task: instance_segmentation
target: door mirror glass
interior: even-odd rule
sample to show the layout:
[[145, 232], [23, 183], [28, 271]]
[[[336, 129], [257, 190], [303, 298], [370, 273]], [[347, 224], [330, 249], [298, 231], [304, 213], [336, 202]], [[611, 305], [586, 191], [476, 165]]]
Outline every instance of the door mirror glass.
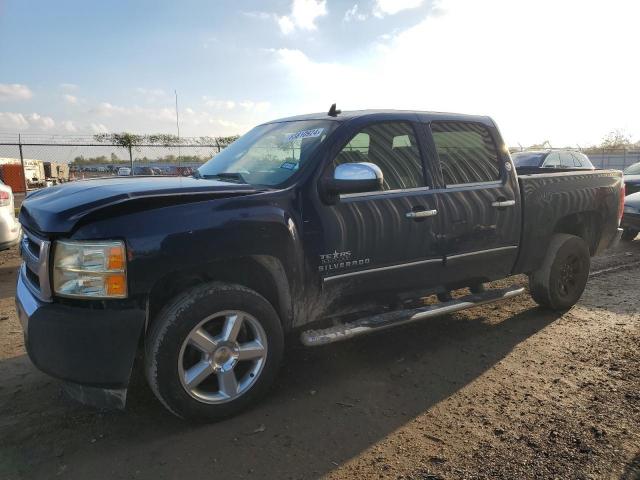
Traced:
[[327, 189], [333, 194], [357, 193], [383, 190], [383, 174], [381, 170], [377, 165], [367, 162], [357, 162], [355, 163], [347, 163], [338, 165], [335, 169], [333, 178], [328, 181]]

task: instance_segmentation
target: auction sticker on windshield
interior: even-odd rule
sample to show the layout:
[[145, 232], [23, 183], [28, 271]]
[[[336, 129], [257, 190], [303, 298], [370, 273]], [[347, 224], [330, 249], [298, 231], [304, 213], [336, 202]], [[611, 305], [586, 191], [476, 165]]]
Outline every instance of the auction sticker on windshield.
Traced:
[[318, 137], [323, 133], [324, 128], [316, 128], [318, 129], [305, 130], [290, 134], [286, 138], [285, 142], [290, 142], [294, 140], [308, 138]]

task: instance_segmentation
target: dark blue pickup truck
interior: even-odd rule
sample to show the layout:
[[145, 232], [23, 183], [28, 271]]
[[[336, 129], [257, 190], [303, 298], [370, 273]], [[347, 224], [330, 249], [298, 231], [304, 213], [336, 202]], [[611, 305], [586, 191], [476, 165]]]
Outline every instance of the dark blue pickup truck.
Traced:
[[[148, 382], [160, 401], [173, 413], [187, 419], [214, 419], [233, 415], [261, 397], [275, 379], [286, 339], [294, 332], [306, 346], [321, 345], [522, 294], [524, 288], [485, 289], [485, 283], [520, 273], [529, 274], [531, 296], [541, 305], [556, 310], [568, 309], [579, 300], [587, 280], [591, 257], [618, 240], [624, 187], [620, 171], [600, 170], [518, 176], [495, 123], [488, 117], [409, 111], [363, 111], [342, 113], [333, 108], [328, 113], [287, 118], [257, 126], [208, 162], [190, 178], [144, 177], [97, 179], [43, 189], [26, 198], [19, 217], [24, 230], [21, 251], [24, 260], [18, 280], [16, 300], [30, 358], [39, 369], [63, 380], [70, 394], [87, 403], [123, 406], [135, 357], [140, 353]], [[451, 290], [469, 288], [467, 295], [451, 297]], [[437, 295], [438, 302], [425, 305], [426, 295]]]

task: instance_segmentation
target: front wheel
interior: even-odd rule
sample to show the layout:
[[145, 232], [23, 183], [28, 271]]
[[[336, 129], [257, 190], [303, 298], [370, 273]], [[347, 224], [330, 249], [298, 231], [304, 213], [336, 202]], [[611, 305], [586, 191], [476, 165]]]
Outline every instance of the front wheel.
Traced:
[[155, 394], [170, 411], [181, 418], [196, 420], [215, 420], [234, 415], [246, 408], [263, 396], [272, 384], [276, 376], [284, 348], [283, 333], [278, 315], [267, 300], [254, 291], [238, 285], [211, 283], [190, 290], [180, 295], [164, 308], [153, 324], [145, 346], [145, 368], [148, 381]]
[[588, 246], [580, 237], [566, 234], [555, 234], [552, 238], [543, 262], [539, 269], [529, 275], [529, 283], [531, 296], [539, 305], [560, 311], [569, 309], [579, 300], [586, 286], [590, 267], [590, 254]]

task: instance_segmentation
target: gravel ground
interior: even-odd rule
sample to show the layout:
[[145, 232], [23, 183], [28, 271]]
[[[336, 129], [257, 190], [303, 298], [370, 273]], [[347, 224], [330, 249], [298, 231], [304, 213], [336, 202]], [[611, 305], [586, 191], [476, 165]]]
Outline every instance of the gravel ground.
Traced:
[[354, 479], [371, 478], [396, 479], [640, 479], [640, 239], [593, 260], [591, 280], [579, 304], [563, 316], [538, 308], [526, 294], [504, 303], [486, 306], [316, 350], [290, 345], [277, 387], [261, 405], [238, 417], [212, 425], [195, 426], [182, 423], [164, 411], [140, 378], [135, 378], [126, 412], [99, 412], [65, 399], [58, 382], [37, 371], [25, 355], [21, 331], [13, 306], [14, 284], [18, 260], [15, 250], [0, 253], [0, 479], [45, 478], [239, 478], [299, 479], [306, 478]]

